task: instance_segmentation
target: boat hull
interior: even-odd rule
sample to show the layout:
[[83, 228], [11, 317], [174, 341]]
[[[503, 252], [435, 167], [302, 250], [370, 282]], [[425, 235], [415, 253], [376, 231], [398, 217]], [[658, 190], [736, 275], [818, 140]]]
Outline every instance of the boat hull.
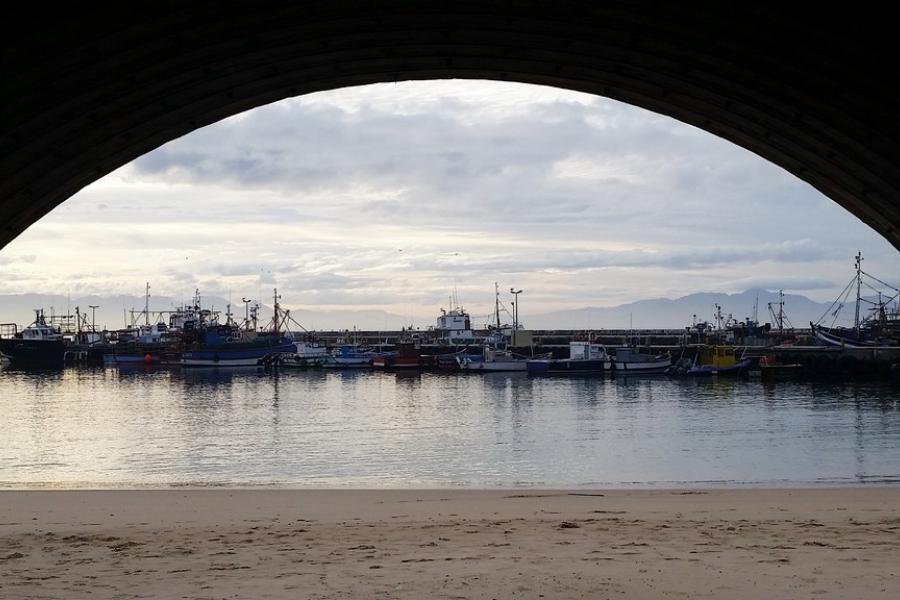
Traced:
[[303, 369], [308, 368], [314, 368], [322, 366], [324, 362], [328, 359], [327, 355], [319, 356], [310, 356], [286, 355], [281, 358], [279, 365], [282, 367]]
[[203, 366], [223, 367], [234, 366], [256, 366], [265, 365], [267, 361], [279, 354], [292, 352], [293, 345], [281, 345], [279, 346], [267, 346], [236, 348], [220, 347], [216, 348], [202, 349], [184, 351], [181, 356], [181, 365], [186, 367]]
[[639, 362], [616, 362], [612, 363], [612, 372], [617, 375], [636, 375], [665, 374], [671, 367], [671, 359], [664, 360]]
[[148, 353], [144, 354], [108, 354], [104, 355], [103, 360], [105, 365], [130, 364], [156, 364], [161, 361], [161, 357], [159, 353]]
[[820, 326], [816, 326], [811, 324], [814, 336], [816, 340], [820, 345], [824, 346], [854, 348], [868, 348], [878, 346], [878, 342], [852, 337], [852, 330], [847, 332], [847, 335], [841, 335], [832, 330]]
[[489, 372], [512, 371], [527, 371], [527, 360], [511, 361], [490, 361], [465, 359], [459, 362], [460, 370], [468, 372]]
[[15, 338], [2, 338], [0, 342], [0, 352], [10, 360], [11, 366], [17, 367], [22, 366], [59, 367], [64, 366], [64, 358], [68, 347], [62, 340], [35, 340]]
[[437, 361], [436, 356], [427, 355], [413, 356], [380, 356], [373, 359], [372, 364], [373, 368], [385, 370], [412, 370], [431, 369], [437, 367]]
[[332, 356], [327, 358], [322, 362], [322, 366], [326, 368], [343, 369], [360, 369], [371, 368], [372, 364], [373, 356], [355, 357], [336, 357]]
[[725, 367], [716, 367], [709, 365], [701, 365], [687, 370], [686, 375], [695, 377], [716, 376], [741, 376], [747, 373], [752, 365], [752, 359], [744, 359], [732, 365]]
[[596, 359], [596, 360], [549, 359], [547, 360], [532, 360], [526, 361], [526, 369], [530, 374], [545, 375], [602, 375], [610, 371], [611, 365], [609, 360]]

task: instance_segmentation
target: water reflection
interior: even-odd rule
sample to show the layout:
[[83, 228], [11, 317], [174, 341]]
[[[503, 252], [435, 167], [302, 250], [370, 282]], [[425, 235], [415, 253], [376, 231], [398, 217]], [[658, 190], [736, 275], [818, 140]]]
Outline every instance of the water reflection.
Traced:
[[707, 482], [828, 484], [900, 480], [900, 412], [897, 389], [889, 385], [670, 379], [663, 377], [613, 378], [536, 378], [520, 372], [470, 375], [336, 371], [283, 371], [271, 374], [254, 368], [170, 369], [138, 365], [119, 369], [70, 370], [36, 373], [8, 370], [0, 372], [0, 392], [5, 408], [0, 448], [0, 480], [9, 486], [61, 481], [65, 485], [170, 484], [198, 483], [379, 486], [464, 485], [665, 485]]

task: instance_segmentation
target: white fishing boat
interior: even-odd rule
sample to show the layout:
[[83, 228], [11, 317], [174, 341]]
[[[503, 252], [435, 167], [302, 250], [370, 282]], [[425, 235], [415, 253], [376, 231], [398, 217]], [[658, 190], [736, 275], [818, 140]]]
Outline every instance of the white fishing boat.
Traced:
[[471, 319], [469, 313], [460, 305], [455, 289], [453, 294], [449, 299], [449, 309], [441, 309], [441, 315], [437, 318], [435, 330], [438, 335], [438, 339], [442, 342], [455, 345], [466, 344], [473, 342], [475, 335], [471, 327]]
[[325, 361], [330, 357], [327, 347], [313, 341], [295, 341], [294, 346], [294, 352], [288, 353], [281, 355], [279, 365], [287, 367], [302, 368], [306, 368], [322, 366]]
[[613, 349], [613, 355], [610, 362], [610, 367], [613, 373], [618, 375], [659, 374], [667, 373], [672, 364], [671, 356], [667, 354], [653, 354], [641, 351], [633, 347], [622, 347]]

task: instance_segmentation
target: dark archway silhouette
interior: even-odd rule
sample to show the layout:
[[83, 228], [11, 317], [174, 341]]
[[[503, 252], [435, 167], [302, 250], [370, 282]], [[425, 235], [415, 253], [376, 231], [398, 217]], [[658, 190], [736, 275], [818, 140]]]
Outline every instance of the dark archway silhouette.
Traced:
[[172, 139], [236, 113], [291, 96], [351, 85], [412, 79], [479, 78], [552, 85], [609, 97], [674, 117], [743, 146], [809, 182], [900, 248], [900, 120], [893, 95], [898, 49], [890, 7], [806, 5], [802, 3], [712, 2], [465, 0], [303, 0], [290, 2], [127, 2], [23, 7], [4, 14], [0, 130], [0, 247], [87, 184]]

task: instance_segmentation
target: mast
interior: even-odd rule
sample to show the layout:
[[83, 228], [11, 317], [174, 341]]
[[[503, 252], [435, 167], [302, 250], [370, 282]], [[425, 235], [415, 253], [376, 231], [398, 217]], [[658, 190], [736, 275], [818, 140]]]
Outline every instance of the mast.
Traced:
[[149, 282], [146, 282], [145, 293], [145, 306], [144, 310], [145, 318], [145, 325], [148, 326], [150, 325], [149, 315], [150, 317], [149, 309], [150, 287]]
[[758, 323], [758, 307], [759, 293], [757, 292], [755, 300], [753, 309], [752, 320], [754, 323]]
[[245, 317], [243, 325], [245, 329], [249, 331], [250, 327], [250, 322], [249, 303], [253, 300], [242, 297], [242, 301], [245, 306]]
[[859, 251], [855, 258], [856, 278], [857, 289], [855, 311], [854, 327], [858, 336], [859, 333], [860, 323], [861, 277], [862, 272], [861, 267], [861, 263], [863, 259]]
[[273, 330], [276, 337], [279, 335], [279, 315], [280, 311], [279, 302], [280, 297], [277, 292], [277, 288], [274, 288], [273, 295], [273, 309], [274, 313], [273, 318]]
[[496, 326], [499, 331], [501, 326], [500, 319], [500, 310], [499, 293], [499, 289], [498, 284], [499, 283], [495, 282], [495, 304]]
[[783, 308], [784, 304], [783, 295], [783, 290], [779, 290], [779, 295], [780, 299], [779, 304], [779, 316], [778, 320], [779, 324], [779, 332], [780, 340], [783, 336], [783, 329], [784, 315]]

